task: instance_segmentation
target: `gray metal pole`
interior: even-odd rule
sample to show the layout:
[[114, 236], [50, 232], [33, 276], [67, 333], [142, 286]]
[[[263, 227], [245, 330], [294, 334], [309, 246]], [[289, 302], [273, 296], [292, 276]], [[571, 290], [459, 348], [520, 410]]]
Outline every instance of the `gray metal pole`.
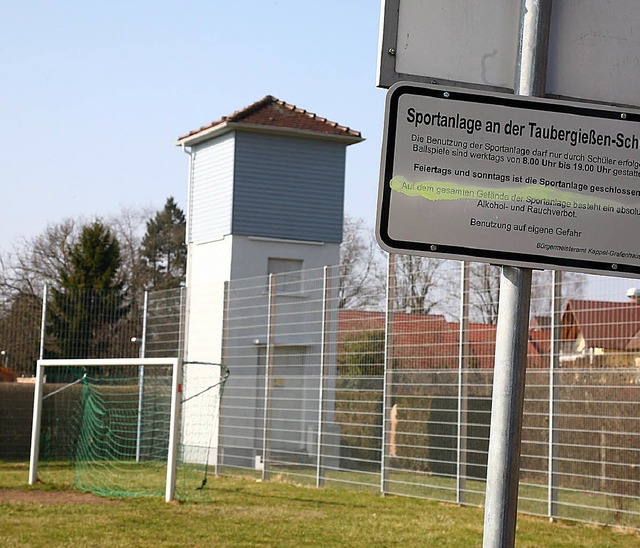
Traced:
[[[499, 548], [513, 547], [515, 543], [519, 472], [522, 426], [532, 271], [528, 268], [511, 267], [503, 266], [501, 274], [499, 313], [497, 330], [490, 442], [489, 446], [483, 546]], [[539, 96], [544, 94], [552, 0], [521, 0], [520, 36], [515, 91], [516, 95]]]
[[530, 96], [544, 96], [546, 89], [546, 76], [548, 57], [549, 34], [551, 19], [552, 0], [521, 0], [521, 8], [519, 46], [515, 84], [514, 92], [519, 95]]
[[529, 307], [532, 270], [527, 268], [503, 267], [501, 275], [500, 305], [497, 329], [490, 439], [488, 460], [483, 547], [502, 548], [514, 546], [518, 497], [519, 468], [527, 352]]

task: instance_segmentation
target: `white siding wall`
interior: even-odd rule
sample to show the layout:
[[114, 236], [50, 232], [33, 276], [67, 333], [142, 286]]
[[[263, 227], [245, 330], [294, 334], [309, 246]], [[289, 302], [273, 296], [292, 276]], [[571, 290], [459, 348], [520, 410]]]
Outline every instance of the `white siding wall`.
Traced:
[[201, 242], [219, 238], [231, 233], [231, 224], [233, 189], [235, 144], [234, 133], [224, 135], [220, 138], [195, 146], [192, 152], [189, 228], [189, 242]]
[[220, 363], [221, 351], [224, 282], [230, 279], [231, 255], [231, 236], [219, 240], [201, 244], [189, 244], [189, 251], [188, 310], [186, 361], [203, 361]]
[[[221, 354], [224, 296], [224, 282], [230, 279], [231, 251], [231, 236], [217, 240], [199, 244], [189, 243], [189, 275], [187, 287], [187, 329], [185, 359], [188, 362], [199, 361], [217, 364], [221, 362]], [[216, 464], [219, 421], [217, 402], [211, 400], [211, 396], [219, 393], [211, 390], [200, 397], [189, 399], [182, 409], [182, 442], [184, 446], [184, 461], [202, 463], [205, 456], [209, 455], [209, 464]], [[200, 365], [187, 363], [184, 372], [184, 395], [185, 400], [219, 381], [220, 367], [216, 365]]]

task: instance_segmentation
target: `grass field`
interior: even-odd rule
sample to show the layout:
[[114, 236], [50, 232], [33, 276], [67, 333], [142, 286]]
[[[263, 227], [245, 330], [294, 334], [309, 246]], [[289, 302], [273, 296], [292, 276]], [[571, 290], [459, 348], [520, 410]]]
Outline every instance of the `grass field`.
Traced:
[[[621, 506], [613, 496], [576, 489], [563, 488], [558, 491], [556, 518], [640, 529], [640, 498], [626, 497]], [[401, 496], [406, 496], [427, 499], [447, 503], [456, 503], [456, 478], [406, 471], [393, 471], [388, 474], [386, 493]], [[334, 489], [355, 490], [377, 495], [380, 491], [380, 473], [331, 470], [326, 472], [324, 479], [324, 486]], [[519, 489], [519, 509], [522, 513], [542, 517], [548, 517], [547, 485], [543, 485], [521, 482]], [[292, 483], [313, 486], [316, 482], [316, 474], [314, 469], [289, 469], [283, 467], [275, 469], [281, 476]], [[482, 506], [484, 501], [486, 482], [468, 479], [464, 490], [465, 504], [472, 506]], [[260, 473], [243, 469], [228, 469], [224, 472], [229, 475], [240, 475], [256, 479], [260, 477]]]
[[[387, 546], [480, 546], [482, 541], [483, 510], [475, 507], [461, 507], [424, 500], [329, 489], [317, 489], [279, 481], [277, 477], [267, 483], [235, 477], [209, 478], [208, 485], [188, 502], [166, 504], [159, 498], [102, 498], [75, 492], [65, 485], [41, 484], [27, 489], [28, 468], [26, 464], [0, 463], [0, 546], [67, 546], [72, 545], [122, 547], [141, 546]], [[623, 547], [640, 546], [640, 533], [632, 531], [570, 523], [550, 523], [546, 520], [519, 516], [516, 542], [517, 546]]]

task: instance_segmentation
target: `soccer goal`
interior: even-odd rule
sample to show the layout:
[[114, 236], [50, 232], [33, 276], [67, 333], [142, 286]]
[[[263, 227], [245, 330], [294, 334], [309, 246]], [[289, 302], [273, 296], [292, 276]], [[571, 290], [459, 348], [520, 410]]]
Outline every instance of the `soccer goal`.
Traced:
[[34, 398], [29, 480], [29, 484], [35, 483], [45, 462], [53, 469], [67, 468], [73, 471], [72, 484], [78, 488], [104, 495], [158, 495], [163, 489], [166, 502], [174, 499], [175, 493], [181, 399], [182, 361], [176, 358], [140, 358], [136, 359], [46, 359], [38, 361]]

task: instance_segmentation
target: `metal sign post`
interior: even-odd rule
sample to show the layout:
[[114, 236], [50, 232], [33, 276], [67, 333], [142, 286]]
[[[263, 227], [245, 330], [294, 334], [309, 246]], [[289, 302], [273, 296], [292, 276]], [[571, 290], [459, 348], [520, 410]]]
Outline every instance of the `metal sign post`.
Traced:
[[489, 449], [487, 468], [483, 546], [501, 548], [514, 546], [518, 498], [519, 473], [527, 352], [530, 296], [532, 269], [504, 266], [501, 272], [499, 309], [497, 329]]
[[[387, 252], [502, 264], [485, 513], [484, 547], [508, 547], [514, 545], [516, 520], [532, 269], [541, 268], [640, 278], [640, 242], [635, 237], [640, 217], [638, 181], [640, 177], [640, 124], [638, 82], [633, 69], [640, 57], [640, 48], [630, 45], [640, 10], [638, 0], [619, 0], [619, 10], [614, 12], [597, 0], [563, 0], [551, 10], [552, 0], [493, 0], [481, 3], [470, 0], [383, 0], [377, 85], [388, 88], [376, 227], [377, 241]], [[620, 69], [611, 74], [611, 59], [620, 60]], [[587, 100], [570, 104], [561, 97]], [[617, 14], [625, 13], [623, 26]]]
[[[514, 546], [518, 498], [519, 472], [527, 351], [532, 269], [504, 266], [502, 270], [494, 372], [490, 440], [488, 458], [483, 547], [501, 548]], [[552, 0], [522, 0], [521, 11], [518, 70], [516, 77], [516, 93], [523, 95], [541, 95], [544, 90]]]

